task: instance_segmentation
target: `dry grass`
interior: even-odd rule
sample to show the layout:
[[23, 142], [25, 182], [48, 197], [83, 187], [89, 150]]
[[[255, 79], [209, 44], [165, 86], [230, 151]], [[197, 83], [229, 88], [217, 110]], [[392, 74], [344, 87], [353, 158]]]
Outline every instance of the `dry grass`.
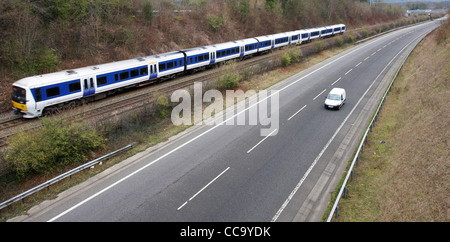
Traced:
[[[450, 68], [450, 62], [449, 23], [442, 28], [435, 31], [419, 44], [406, 63], [395, 83], [373, 131], [369, 136], [369, 140], [356, 171], [355, 179], [349, 184], [349, 197], [340, 201], [338, 221], [449, 221], [450, 195], [449, 186], [450, 182], [449, 131], [450, 126], [448, 109], [449, 97], [448, 80]], [[446, 32], [447, 39], [437, 44], [436, 35], [442, 35], [442, 31]]]

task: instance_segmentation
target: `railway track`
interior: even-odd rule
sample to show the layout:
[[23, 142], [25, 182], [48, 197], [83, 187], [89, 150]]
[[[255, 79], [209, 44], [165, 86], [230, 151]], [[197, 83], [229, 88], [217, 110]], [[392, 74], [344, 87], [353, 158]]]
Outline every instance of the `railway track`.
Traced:
[[[148, 85], [129, 92], [123, 93], [79, 107], [75, 107], [69, 117], [86, 119], [105, 114], [110, 113], [114, 116], [122, 112], [128, 111], [146, 104], [155, 92], [167, 92], [190, 86], [195, 82], [204, 81], [210, 79], [217, 78], [220, 74], [220, 68], [214, 68], [208, 70], [189, 75], [179, 77], [175, 79], [154, 85]], [[24, 119], [18, 116], [12, 118], [0, 119], [0, 148], [6, 145], [6, 138], [16, 133], [29, 130], [40, 126], [39, 119], [29, 120]], [[238, 69], [248, 68], [248, 67], [262, 63], [281, 56], [284, 52], [277, 50], [269, 54], [257, 56], [243, 61], [238, 65]], [[313, 47], [315, 42], [311, 42], [295, 47], [303, 50]], [[353, 34], [357, 34], [361, 29], [352, 29], [346, 31], [346, 35]], [[324, 41], [332, 41], [336, 38], [329, 38]], [[384, 25], [380, 24], [371, 27], [374, 28]], [[147, 100], [145, 103], [143, 100]]]
[[[153, 83], [141, 85], [137, 88], [114, 95], [107, 98], [77, 107], [72, 108], [61, 113], [52, 115], [57, 118], [60, 114], [71, 120], [88, 120], [97, 117], [101, 117], [101, 119], [108, 119], [116, 116], [142, 107], [150, 103], [156, 99], [155, 94], [169, 93], [178, 89], [186, 88], [190, 86], [195, 82], [202, 82], [214, 80], [224, 74], [223, 68], [219, 66], [192, 74], [183, 75], [174, 79], [155, 84]], [[15, 116], [6, 119], [0, 120], [0, 149], [7, 146], [7, 138], [15, 134], [33, 129], [41, 126], [40, 119], [24, 119], [19, 116]], [[283, 55], [284, 51], [277, 50], [266, 54], [256, 56], [239, 62], [236, 68], [239, 70], [252, 67], [264, 63], [275, 60]], [[293, 48], [300, 48], [302, 51], [310, 49], [314, 46], [315, 41], [303, 44]], [[328, 38], [321, 41], [334, 41], [335, 38]], [[348, 33], [355, 33], [355, 30], [349, 30]]]
[[[102, 119], [107, 119], [132, 110], [140, 108], [150, 103], [155, 100], [155, 93], [161, 94], [166, 93], [166, 94], [179, 89], [190, 87], [195, 82], [203, 82], [217, 79], [223, 75], [223, 69], [220, 65], [219, 67], [209, 69], [196, 73], [178, 77], [174, 79], [156, 84], [146, 84], [141, 87], [94, 102], [71, 109], [51, 116], [64, 115], [65, 118], [70, 118], [70, 120], [85, 120], [97, 117], [102, 117]], [[33, 129], [41, 126], [40, 119], [24, 119], [20, 116], [15, 116], [0, 121], [0, 148], [7, 146], [7, 138], [15, 134]], [[281, 55], [282, 51], [275, 51], [269, 54], [257, 56], [241, 61], [242, 65], [237, 65], [237, 69], [242, 69], [247, 68], [270, 61], [275, 58]]]

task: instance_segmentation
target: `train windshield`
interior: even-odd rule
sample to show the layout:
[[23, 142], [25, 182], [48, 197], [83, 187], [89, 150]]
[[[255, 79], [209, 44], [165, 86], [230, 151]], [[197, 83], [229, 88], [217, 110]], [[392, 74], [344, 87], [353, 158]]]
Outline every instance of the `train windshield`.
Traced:
[[16, 102], [21, 104], [25, 104], [26, 102], [26, 90], [22, 88], [14, 86], [13, 87], [12, 100]]

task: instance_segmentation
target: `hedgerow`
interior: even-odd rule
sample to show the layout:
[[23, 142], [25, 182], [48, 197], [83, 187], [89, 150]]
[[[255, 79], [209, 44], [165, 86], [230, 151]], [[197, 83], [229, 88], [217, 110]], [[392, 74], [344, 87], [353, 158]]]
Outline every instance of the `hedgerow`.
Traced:
[[61, 120], [51, 120], [47, 118], [43, 118], [41, 127], [29, 132], [22, 132], [13, 136], [9, 143], [9, 148], [6, 154], [5, 159], [15, 172], [18, 178], [23, 178], [30, 173], [47, 174], [67, 165], [79, 163], [83, 161], [93, 152], [103, 148], [106, 140], [93, 128], [77, 123], [71, 123]]

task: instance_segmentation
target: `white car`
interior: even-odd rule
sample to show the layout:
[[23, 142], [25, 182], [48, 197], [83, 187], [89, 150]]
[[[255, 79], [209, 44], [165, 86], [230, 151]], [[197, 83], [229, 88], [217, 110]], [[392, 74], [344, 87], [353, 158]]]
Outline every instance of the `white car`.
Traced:
[[345, 89], [341, 88], [333, 88], [327, 96], [324, 103], [324, 106], [327, 110], [328, 108], [333, 109], [340, 109], [344, 104], [346, 100], [346, 93]]

